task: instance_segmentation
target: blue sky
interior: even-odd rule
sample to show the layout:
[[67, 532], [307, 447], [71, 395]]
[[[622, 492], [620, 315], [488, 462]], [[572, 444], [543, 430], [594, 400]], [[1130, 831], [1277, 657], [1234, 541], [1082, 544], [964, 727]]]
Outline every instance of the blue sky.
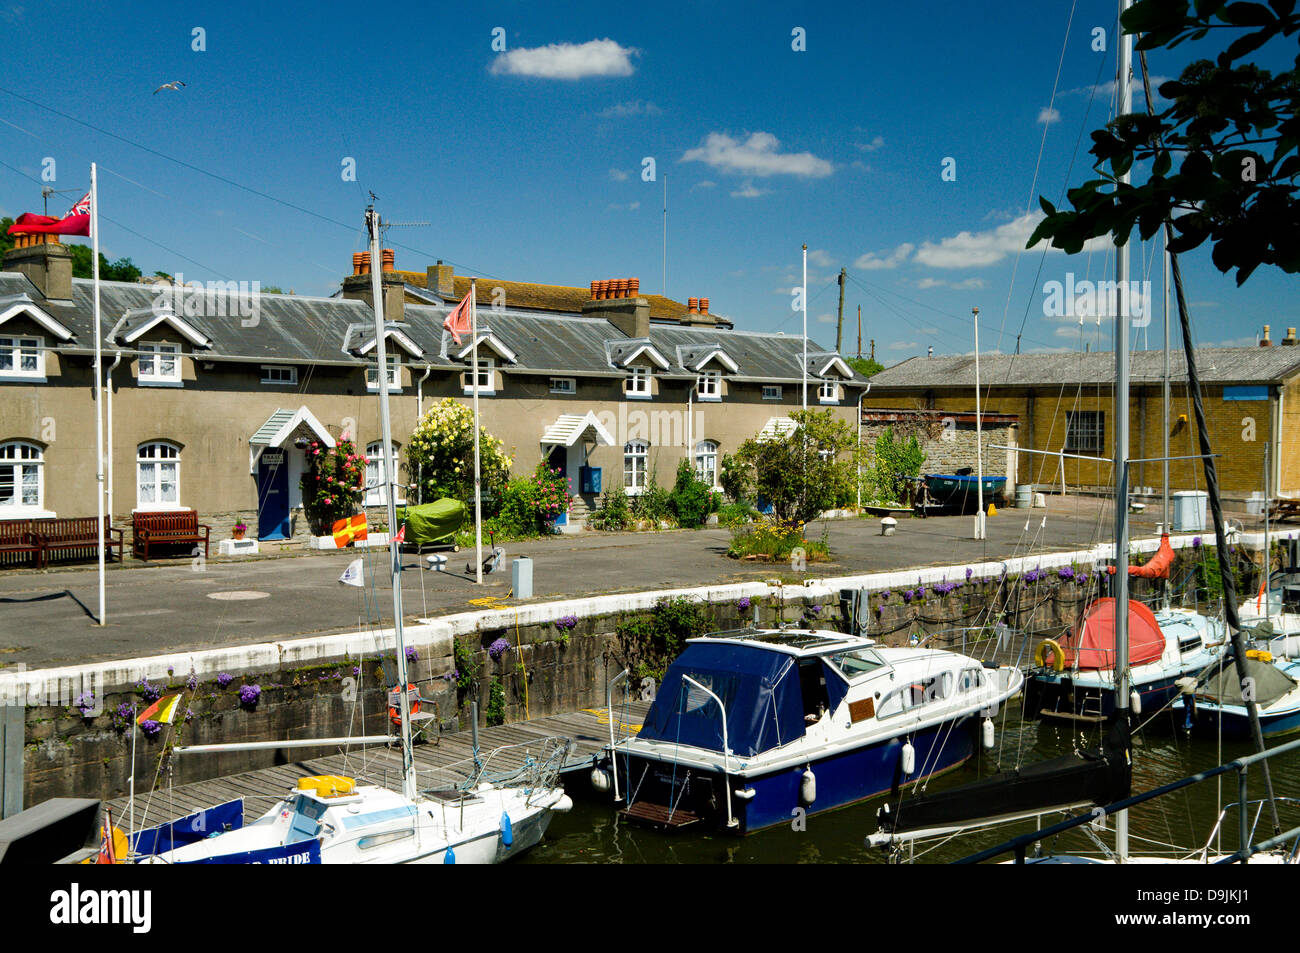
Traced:
[[[593, 279], [637, 276], [646, 292], [663, 286], [663, 176], [668, 180], [668, 295], [705, 297], [743, 329], [800, 333], [790, 288], [799, 281], [801, 243], [809, 246], [809, 330], [814, 340], [834, 345], [838, 269], [848, 267], [844, 351], [856, 352], [856, 307], [862, 305], [864, 353], [873, 337], [881, 361], [971, 350], [971, 306], [981, 309], [981, 350], [1023, 348], [1109, 349], [1108, 328], [1044, 316], [1044, 282], [1110, 276], [1110, 255], [1021, 252], [1041, 193], [1054, 201], [1089, 173], [1088, 134], [1109, 116], [1115, 45], [1115, 4], [1090, 0], [1075, 5], [1057, 2], [863, 4], [606, 4], [364, 5], [187, 4], [183, 8], [3, 0], [0, 19], [13, 59], [41, 65], [0, 79], [0, 215], [39, 210], [43, 161], [55, 159], [56, 188], [83, 189], [92, 159], [101, 165], [102, 242], [107, 255], [194, 279], [256, 280], [309, 294], [331, 294], [364, 244], [363, 209], [372, 190], [385, 220], [431, 224], [389, 232], [399, 268], [420, 270], [442, 257], [463, 274], [584, 286]], [[1183, 258], [1200, 343], [1252, 343], [1261, 326], [1300, 325], [1290, 280], [1263, 268], [1240, 290], [1209, 263], [1208, 247]], [[1151, 59], [1153, 74], [1172, 78], [1198, 51], [1181, 49]], [[1286, 63], [1286, 49], [1266, 49], [1258, 59], [1274, 68]], [[1134, 278], [1142, 278], [1153, 259], [1134, 250]], [[52, 197], [49, 211], [62, 214], [79, 194]], [[1106, 53], [1091, 50], [1097, 27], [1106, 30]], [[941, 179], [944, 159], [955, 159], [956, 181]], [[656, 181], [643, 181], [644, 158], [655, 159]], [[347, 157], [356, 159], [357, 182], [341, 175]], [[496, 28], [504, 30], [505, 54], [491, 49]], [[1160, 345], [1159, 311], [1145, 342]], [[154, 94], [156, 86], [176, 79], [186, 87]], [[795, 28], [803, 29], [806, 50], [793, 50]], [[205, 50], [194, 51], [194, 28], [202, 28]], [[1152, 292], [1161, 295], [1156, 257]]]

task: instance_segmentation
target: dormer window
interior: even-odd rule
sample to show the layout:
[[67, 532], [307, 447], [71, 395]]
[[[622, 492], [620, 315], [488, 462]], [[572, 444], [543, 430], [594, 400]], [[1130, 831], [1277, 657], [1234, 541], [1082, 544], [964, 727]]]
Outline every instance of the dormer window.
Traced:
[[721, 400], [721, 372], [716, 370], [701, 372], [697, 380], [697, 392], [700, 400]]
[[[390, 392], [401, 390], [401, 360], [394, 354], [388, 357], [388, 388]], [[368, 365], [366, 370], [367, 390], [374, 391], [379, 391], [378, 372], [378, 362], [374, 361]]]
[[180, 345], [165, 343], [141, 343], [137, 346], [139, 350], [138, 365], [138, 379], [141, 384], [181, 385], [180, 352]]
[[39, 337], [30, 337], [0, 336], [0, 378], [28, 378], [41, 379], [45, 377], [44, 364], [44, 340]]
[[629, 375], [626, 379], [625, 388], [626, 395], [630, 397], [647, 398], [652, 397], [651, 382], [651, 369], [647, 367], [633, 367], [629, 369]]
[[818, 395], [820, 404], [839, 404], [839, 384], [834, 380], [824, 380], [820, 383]]
[[[495, 394], [495, 359], [480, 356], [478, 360], [478, 392], [481, 396]], [[471, 366], [462, 375], [463, 390], [466, 396], [472, 396], [474, 389], [474, 372]]]

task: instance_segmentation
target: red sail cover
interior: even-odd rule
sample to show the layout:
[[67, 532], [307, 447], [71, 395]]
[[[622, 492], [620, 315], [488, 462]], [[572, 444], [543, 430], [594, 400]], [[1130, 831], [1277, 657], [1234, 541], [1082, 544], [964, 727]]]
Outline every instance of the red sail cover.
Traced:
[[[1115, 637], [1116, 603], [1114, 597], [1095, 600], [1078, 624], [1060, 641], [1065, 657], [1065, 667], [1084, 670], [1113, 669], [1115, 659]], [[1132, 666], [1150, 663], [1159, 659], [1164, 651], [1165, 637], [1150, 609], [1139, 601], [1129, 600], [1129, 659]]]
[[[1164, 534], [1157, 552], [1144, 564], [1140, 566], [1129, 566], [1128, 571], [1130, 576], [1154, 579], [1167, 579], [1175, 556], [1174, 550], [1170, 544], [1168, 534]], [[1106, 568], [1109, 575], [1115, 575], [1115, 566], [1110, 566]]]

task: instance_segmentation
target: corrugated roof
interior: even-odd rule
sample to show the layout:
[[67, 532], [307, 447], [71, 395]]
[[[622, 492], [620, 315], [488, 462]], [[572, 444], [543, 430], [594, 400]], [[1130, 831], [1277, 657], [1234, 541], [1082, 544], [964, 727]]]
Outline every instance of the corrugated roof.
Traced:
[[[1047, 386], [1078, 383], [1105, 384], [1114, 383], [1114, 354], [1106, 352], [1005, 355], [996, 354], [980, 355], [981, 386]], [[1197, 369], [1202, 383], [1276, 383], [1300, 373], [1300, 347], [1205, 348], [1197, 350]], [[872, 376], [873, 394], [889, 388], [926, 389], [972, 389], [975, 384], [973, 355], [914, 357]], [[1163, 380], [1164, 352], [1146, 350], [1131, 353], [1130, 377], [1133, 383], [1158, 383]], [[1173, 381], [1186, 380], [1187, 372], [1182, 349], [1170, 352], [1170, 374]]]

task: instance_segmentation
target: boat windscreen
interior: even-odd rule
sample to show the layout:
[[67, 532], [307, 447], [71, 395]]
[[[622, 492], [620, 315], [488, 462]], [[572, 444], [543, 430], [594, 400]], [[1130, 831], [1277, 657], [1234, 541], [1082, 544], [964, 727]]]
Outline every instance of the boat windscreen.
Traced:
[[643, 739], [669, 742], [721, 752], [723, 748], [722, 719], [717, 703], [706, 693], [684, 681], [683, 676], [688, 676], [718, 696], [726, 710], [727, 742], [734, 755], [751, 756], [804, 736], [802, 701], [795, 659], [784, 653], [726, 643], [699, 643], [690, 645], [667, 671], [638, 736]]

